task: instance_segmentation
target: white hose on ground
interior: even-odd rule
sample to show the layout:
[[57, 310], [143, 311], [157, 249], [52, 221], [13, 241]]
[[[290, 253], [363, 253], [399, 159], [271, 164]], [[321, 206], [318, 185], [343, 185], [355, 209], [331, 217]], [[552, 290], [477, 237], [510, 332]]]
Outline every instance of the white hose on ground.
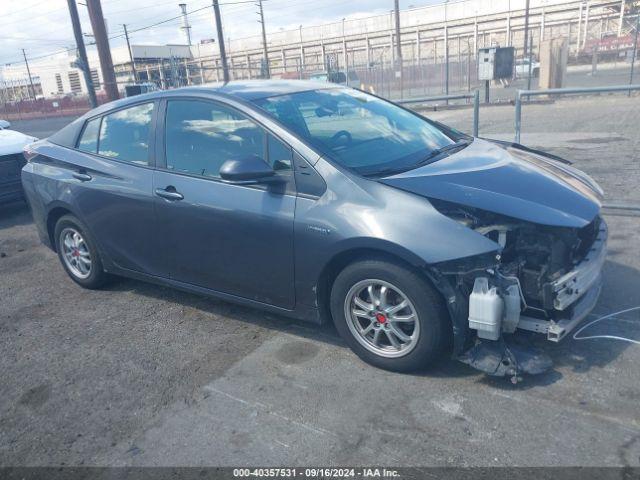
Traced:
[[600, 338], [618, 340], [624, 341], [640, 345], [640, 341], [618, 336], [610, 335], [602, 335], [582, 336], [578, 336], [580, 333], [589, 327], [604, 320], [614, 317], [621, 314], [633, 311], [640, 310], [640, 306], [637, 306], [609, 314], [598, 318], [588, 323], [577, 330], [573, 335], [573, 340], [579, 340], [596, 339]]

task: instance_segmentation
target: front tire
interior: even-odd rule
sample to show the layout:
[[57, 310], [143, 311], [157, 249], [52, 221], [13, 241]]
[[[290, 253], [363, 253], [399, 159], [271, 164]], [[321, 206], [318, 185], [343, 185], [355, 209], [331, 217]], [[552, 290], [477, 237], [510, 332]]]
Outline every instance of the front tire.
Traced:
[[74, 215], [64, 215], [56, 222], [55, 233], [56, 250], [63, 267], [72, 280], [81, 286], [88, 289], [96, 289], [102, 286], [107, 280], [107, 275], [104, 271], [100, 256], [95, 243], [85, 226]]
[[398, 263], [380, 259], [373, 259], [356, 262], [346, 267], [335, 279], [331, 293], [331, 311], [337, 330], [357, 355], [366, 362], [387, 370], [406, 372], [421, 369], [429, 365], [449, 344], [451, 332], [448, 316], [443, 300], [439, 294], [427, 280], [412, 270]]

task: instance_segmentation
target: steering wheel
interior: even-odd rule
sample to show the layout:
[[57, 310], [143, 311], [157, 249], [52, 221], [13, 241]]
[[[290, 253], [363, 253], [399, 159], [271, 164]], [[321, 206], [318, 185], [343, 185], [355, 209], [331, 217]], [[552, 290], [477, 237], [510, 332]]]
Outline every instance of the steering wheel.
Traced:
[[341, 130], [337, 132], [330, 138], [331, 143], [335, 144], [338, 143], [339, 139], [344, 137], [346, 140], [345, 144], [350, 144], [352, 141], [352, 136], [348, 131], [344, 130]]

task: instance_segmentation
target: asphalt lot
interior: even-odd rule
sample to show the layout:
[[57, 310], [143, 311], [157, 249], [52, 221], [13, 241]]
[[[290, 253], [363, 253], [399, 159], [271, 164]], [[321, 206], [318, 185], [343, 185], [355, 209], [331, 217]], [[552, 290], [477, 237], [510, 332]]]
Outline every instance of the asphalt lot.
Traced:
[[[402, 375], [381, 371], [358, 361], [330, 326], [316, 327], [242, 307], [131, 280], [120, 280], [100, 291], [83, 291], [66, 276], [54, 253], [40, 245], [26, 206], [21, 203], [0, 207], [0, 352], [0, 465], [409, 465], [516, 466], [565, 465], [640, 465], [640, 346], [606, 339], [578, 341], [568, 338], [559, 344], [537, 341], [556, 362], [552, 371], [514, 386], [504, 379], [491, 379], [460, 363], [444, 360], [422, 374]], [[584, 99], [525, 107], [525, 144], [549, 148], [572, 159], [602, 183], [610, 200], [631, 201], [638, 198], [638, 98], [617, 97], [600, 102]], [[606, 214], [611, 234], [603, 294], [594, 312], [596, 316], [640, 305], [640, 217], [615, 214]], [[619, 335], [640, 340], [640, 311], [634, 311], [606, 321], [586, 332]], [[481, 111], [481, 135], [512, 136], [512, 108], [497, 107]], [[469, 110], [448, 110], [430, 115], [462, 129], [468, 128]], [[26, 132], [46, 131], [47, 124], [21, 125]]]

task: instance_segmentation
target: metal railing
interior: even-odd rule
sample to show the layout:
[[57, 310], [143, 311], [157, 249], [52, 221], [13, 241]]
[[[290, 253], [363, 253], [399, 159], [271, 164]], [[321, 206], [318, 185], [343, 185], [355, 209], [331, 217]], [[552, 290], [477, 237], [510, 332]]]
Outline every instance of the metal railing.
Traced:
[[531, 96], [552, 95], [581, 94], [589, 94], [613, 92], [630, 92], [633, 90], [640, 90], [640, 85], [625, 85], [579, 88], [562, 88], [539, 90], [517, 90], [515, 101], [515, 142], [520, 143], [522, 108], [522, 97], [527, 95], [527, 98]]
[[467, 99], [473, 99], [473, 136], [477, 138], [479, 129], [479, 116], [480, 94], [478, 89], [473, 92], [469, 93], [437, 96], [396, 100], [393, 102], [400, 104], [404, 104], [427, 103], [437, 101], [443, 101]]

